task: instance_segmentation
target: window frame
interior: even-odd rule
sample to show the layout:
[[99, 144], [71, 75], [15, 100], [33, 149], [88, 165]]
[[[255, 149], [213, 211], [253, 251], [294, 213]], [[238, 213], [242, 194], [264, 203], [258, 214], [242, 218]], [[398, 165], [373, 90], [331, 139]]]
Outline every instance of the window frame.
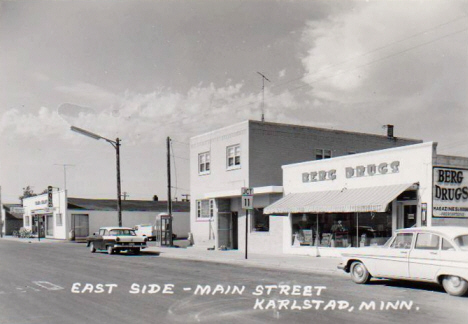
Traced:
[[[441, 245], [441, 238], [439, 235], [432, 233], [417, 233], [416, 240], [415, 239], [414, 249], [417, 250], [422, 250], [437, 251]], [[423, 246], [418, 247], [418, 243], [421, 236], [425, 236], [426, 235], [435, 236], [437, 239], [437, 244], [434, 246], [427, 246], [423, 247]]]
[[[240, 169], [242, 164], [242, 159], [241, 161], [242, 156], [241, 145], [239, 144], [235, 144], [226, 147], [226, 170], [231, 170]], [[233, 160], [233, 164], [229, 166], [229, 162], [230, 158], [234, 159]], [[231, 158], [230, 154], [230, 149], [234, 150], [233, 151], [233, 156]]]
[[[329, 159], [333, 157], [332, 150], [330, 149], [326, 149], [316, 148], [315, 151], [315, 160], [318, 160]], [[328, 154], [326, 156], [326, 153], [330, 153]]]
[[[214, 199], [198, 199], [200, 200], [196, 200], [196, 221], [209, 221], [213, 219], [214, 217]], [[206, 202], [207, 206], [205, 206], [207, 213], [205, 214], [203, 213], [204, 207], [203, 205], [205, 201]]]
[[[198, 154], [198, 159], [197, 163], [198, 173], [200, 175], [206, 175], [211, 173], [211, 156], [210, 151], [205, 151], [207, 152], [202, 152]], [[201, 162], [202, 158], [203, 156], [204, 158], [204, 162]], [[201, 166], [203, 166], [203, 171], [201, 171]], [[208, 165], [208, 169], [207, 167]]]
[[[402, 249], [407, 250], [411, 249], [413, 244], [414, 238], [414, 233], [397, 233], [389, 246], [389, 248], [394, 249]], [[409, 247], [398, 247], [394, 246], [395, 243], [399, 236], [411, 236], [411, 242]]]

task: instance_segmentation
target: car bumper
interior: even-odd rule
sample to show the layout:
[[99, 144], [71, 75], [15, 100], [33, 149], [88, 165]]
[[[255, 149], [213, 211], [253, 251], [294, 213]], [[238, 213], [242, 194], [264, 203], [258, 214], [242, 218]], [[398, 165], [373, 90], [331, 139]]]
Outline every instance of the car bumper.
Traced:
[[344, 264], [342, 263], [341, 263], [337, 265], [337, 268], [340, 270], [346, 271], [346, 268]]

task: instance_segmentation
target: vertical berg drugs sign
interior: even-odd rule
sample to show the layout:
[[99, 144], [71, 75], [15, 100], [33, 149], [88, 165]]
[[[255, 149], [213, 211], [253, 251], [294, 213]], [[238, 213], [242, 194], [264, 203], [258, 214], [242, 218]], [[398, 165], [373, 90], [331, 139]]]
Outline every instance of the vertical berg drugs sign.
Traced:
[[468, 169], [449, 168], [435, 167], [433, 175], [434, 180], [433, 197], [433, 217], [468, 217]]

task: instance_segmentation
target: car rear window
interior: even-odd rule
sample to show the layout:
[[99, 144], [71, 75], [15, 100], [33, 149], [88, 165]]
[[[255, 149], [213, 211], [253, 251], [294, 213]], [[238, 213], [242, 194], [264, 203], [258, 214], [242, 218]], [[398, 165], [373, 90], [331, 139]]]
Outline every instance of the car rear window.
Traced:
[[463, 250], [464, 250], [468, 251], [468, 235], [462, 235], [455, 238], [455, 240], [456, 244]]
[[123, 229], [115, 229], [110, 231], [110, 236], [116, 236], [125, 235], [134, 236], [136, 235], [134, 231], [133, 230]]

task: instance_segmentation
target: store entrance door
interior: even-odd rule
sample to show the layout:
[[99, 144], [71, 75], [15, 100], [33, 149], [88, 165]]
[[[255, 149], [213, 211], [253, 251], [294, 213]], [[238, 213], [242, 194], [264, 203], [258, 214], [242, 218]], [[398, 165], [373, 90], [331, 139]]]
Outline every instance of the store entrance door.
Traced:
[[397, 228], [409, 228], [415, 226], [417, 223], [417, 202], [413, 201], [415, 202], [409, 202], [399, 203], [398, 214]]
[[232, 218], [232, 212], [228, 211], [230, 212], [218, 212], [218, 248], [223, 247], [231, 249], [232, 248], [232, 221], [231, 216]]
[[46, 216], [46, 236], [51, 236], [51, 238], [54, 234], [53, 217], [53, 215], [49, 214], [47, 215]]
[[75, 235], [75, 239], [81, 239], [86, 238], [89, 234], [89, 216], [86, 214], [73, 214], [72, 216], [73, 228]]

